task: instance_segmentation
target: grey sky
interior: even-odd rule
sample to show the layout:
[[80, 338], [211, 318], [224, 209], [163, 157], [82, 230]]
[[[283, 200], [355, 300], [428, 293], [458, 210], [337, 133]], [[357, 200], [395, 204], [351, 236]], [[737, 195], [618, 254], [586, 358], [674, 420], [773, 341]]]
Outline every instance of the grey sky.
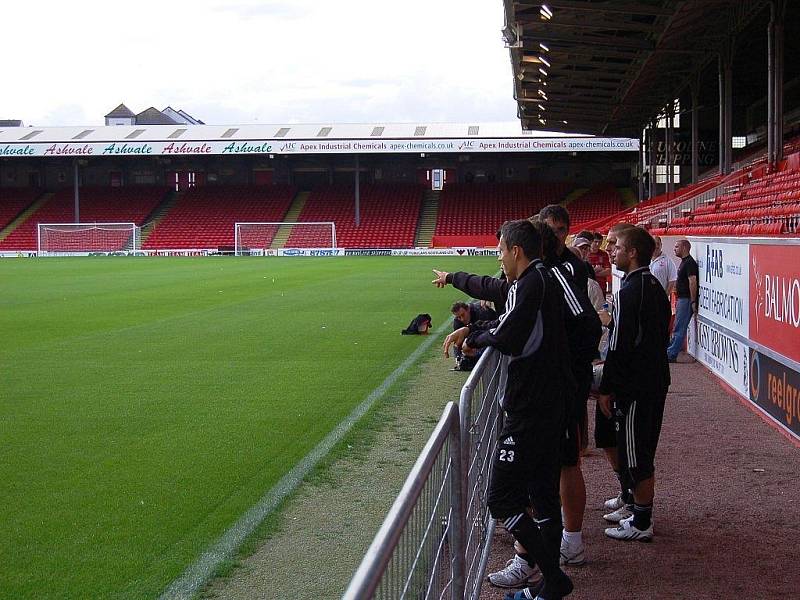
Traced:
[[30, 0], [4, 4], [4, 86], [0, 118], [21, 118], [26, 124], [47, 125], [101, 124], [104, 115], [122, 101], [136, 112], [151, 106], [181, 108], [208, 123], [508, 121], [516, 119], [508, 51], [502, 45], [503, 5], [502, 0], [339, 0], [332, 2], [313, 0], [139, 0], [135, 2]]

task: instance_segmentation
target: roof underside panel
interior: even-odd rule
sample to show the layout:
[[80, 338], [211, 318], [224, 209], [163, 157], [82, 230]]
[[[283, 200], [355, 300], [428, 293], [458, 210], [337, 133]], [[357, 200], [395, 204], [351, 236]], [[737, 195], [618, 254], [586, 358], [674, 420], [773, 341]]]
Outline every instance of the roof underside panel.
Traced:
[[767, 0], [740, 1], [736, 0], [554, 0], [542, 2], [506, 1], [506, 18], [516, 42], [510, 48], [518, 112], [524, 128], [543, 128], [592, 134], [637, 136], [643, 126], [688, 84], [693, 75], [713, 60], [730, 35], [742, 29], [756, 14], [767, 6]]

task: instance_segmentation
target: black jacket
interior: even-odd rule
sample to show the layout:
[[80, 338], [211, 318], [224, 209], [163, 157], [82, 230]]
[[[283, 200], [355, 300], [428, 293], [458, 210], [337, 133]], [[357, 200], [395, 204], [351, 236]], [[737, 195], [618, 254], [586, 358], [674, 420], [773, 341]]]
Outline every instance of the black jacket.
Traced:
[[615, 394], [619, 402], [625, 403], [665, 392], [671, 382], [667, 354], [671, 308], [663, 288], [646, 266], [627, 274], [623, 279], [620, 290], [616, 295], [613, 311], [613, 326], [610, 337], [608, 353], [599, 390], [604, 394]]
[[571, 275], [577, 287], [588, 295], [588, 283], [590, 266], [586, 262], [579, 258], [571, 251], [565, 247], [558, 260], [561, 264]]
[[[549, 266], [550, 274], [563, 294], [564, 312], [568, 343], [572, 359], [580, 363], [588, 363], [597, 355], [599, 342], [602, 335], [602, 325], [586, 291], [586, 278], [583, 288], [572, 274], [571, 265], [566, 262], [558, 262]], [[499, 314], [503, 312], [510, 286], [504, 276], [502, 279], [495, 277], [474, 275], [462, 272], [448, 273], [447, 282], [474, 298], [493, 301]], [[569, 255], [574, 256], [570, 251]]]
[[550, 271], [559, 284], [563, 292], [565, 321], [568, 342], [573, 361], [578, 365], [588, 365], [598, 354], [599, 342], [602, 336], [602, 323], [588, 296], [585, 284], [583, 289], [573, 275], [569, 264], [564, 262], [554, 265], [550, 265]]
[[473, 298], [490, 301], [494, 303], [497, 314], [502, 314], [505, 310], [505, 304], [509, 288], [509, 284], [504, 276], [500, 278], [489, 276], [485, 276], [475, 275], [463, 272], [456, 272], [447, 274], [446, 282]]
[[546, 407], [547, 417], [560, 421], [563, 417], [566, 401], [574, 395], [575, 384], [571, 370], [564, 322], [562, 292], [541, 260], [536, 260], [509, 286], [505, 313], [496, 321], [470, 324], [471, 332], [466, 342], [473, 348], [494, 347], [509, 358], [507, 382], [503, 400], [503, 407], [510, 419], [542, 415], [542, 409]]

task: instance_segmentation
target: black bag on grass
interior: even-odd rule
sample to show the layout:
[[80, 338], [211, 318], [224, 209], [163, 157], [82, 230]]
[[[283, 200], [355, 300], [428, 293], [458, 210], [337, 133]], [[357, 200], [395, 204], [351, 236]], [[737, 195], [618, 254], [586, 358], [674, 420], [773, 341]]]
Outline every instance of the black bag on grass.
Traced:
[[432, 322], [431, 316], [428, 314], [419, 314], [414, 318], [406, 329], [402, 330], [402, 335], [412, 335], [427, 334], [431, 326]]

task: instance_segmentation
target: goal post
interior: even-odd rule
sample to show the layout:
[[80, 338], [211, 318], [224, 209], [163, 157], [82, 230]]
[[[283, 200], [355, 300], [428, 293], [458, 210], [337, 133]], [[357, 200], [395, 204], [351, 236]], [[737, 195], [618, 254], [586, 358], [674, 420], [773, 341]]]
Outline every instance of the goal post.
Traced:
[[336, 230], [334, 222], [236, 222], [235, 227], [235, 256], [249, 254], [255, 250], [259, 252], [272, 248], [303, 248], [336, 249]]
[[67, 256], [73, 254], [86, 254], [96, 252], [128, 252], [140, 249], [141, 244], [140, 235], [140, 229], [136, 224], [132, 223], [39, 223], [37, 235], [37, 252], [39, 256]]

